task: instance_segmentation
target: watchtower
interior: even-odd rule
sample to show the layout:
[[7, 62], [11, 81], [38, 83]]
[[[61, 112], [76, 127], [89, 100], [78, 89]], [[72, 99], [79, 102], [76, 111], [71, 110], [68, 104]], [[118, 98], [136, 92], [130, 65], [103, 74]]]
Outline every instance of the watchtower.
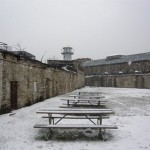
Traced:
[[74, 53], [74, 52], [72, 48], [73, 47], [63, 47], [61, 51], [61, 53], [63, 56], [63, 60], [71, 60], [72, 58], [71, 57]]

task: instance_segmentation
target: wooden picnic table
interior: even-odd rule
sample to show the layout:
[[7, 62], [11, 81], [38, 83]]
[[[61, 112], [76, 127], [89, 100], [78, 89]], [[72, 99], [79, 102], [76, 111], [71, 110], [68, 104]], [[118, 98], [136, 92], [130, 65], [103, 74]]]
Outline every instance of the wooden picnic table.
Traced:
[[91, 95], [96, 96], [97, 94], [97, 96], [103, 93], [101, 92], [91, 92], [83, 91], [79, 91], [78, 94], [81, 95]]
[[[86, 128], [95, 129], [99, 129], [99, 134], [100, 138], [103, 138], [102, 131], [103, 130], [104, 130], [104, 134], [106, 129], [117, 129], [117, 126], [115, 125], [102, 125], [102, 119], [107, 119], [104, 117], [106, 117], [111, 114], [115, 114], [114, 113], [111, 109], [63, 109], [65, 110], [57, 108], [56, 109], [52, 108], [43, 108], [38, 111], [35, 113], [42, 114], [46, 114], [48, 119], [49, 119], [49, 124], [38, 124], [34, 125], [34, 128], [46, 128], [50, 129], [50, 134], [52, 131], [51, 129], [57, 128], [60, 129], [88, 129]], [[64, 119], [85, 119], [89, 120], [92, 124], [79, 124], [75, 123], [69, 124], [59, 124], [60, 121]], [[97, 119], [97, 125], [93, 120], [93, 119]], [[54, 119], [56, 119], [58, 120], [54, 122]], [[55, 116], [55, 115], [59, 115], [60, 116]], [[76, 116], [76, 118], [73, 117]], [[83, 117], [85, 118], [82, 118]]]
[[93, 106], [97, 105], [96, 106], [100, 107], [101, 103], [104, 103], [108, 101], [104, 99], [90, 99], [92, 98], [85, 99], [81, 98], [83, 99], [79, 98], [81, 99], [77, 98], [79, 99], [66, 98], [62, 98], [64, 99], [59, 99], [67, 102], [66, 104], [68, 108], [70, 106], [75, 106], [83, 104], [85, 105], [89, 104], [89, 105]]
[[74, 95], [69, 95], [69, 97], [71, 97], [81, 99], [97, 99], [106, 98], [103, 96], [98, 96], [88, 95], [84, 95], [72, 94]]
[[[56, 124], [66, 117], [71, 116], [69, 117], [73, 116], [83, 116], [87, 119], [89, 120], [94, 124], [95, 124], [90, 118], [90, 116], [97, 116], [97, 124], [102, 124], [102, 116], [111, 115], [109, 114], [114, 114], [114, 112], [110, 109], [101, 109], [103, 110], [99, 109], [67, 109], [69, 110], [63, 109], [65, 110], [59, 109], [42, 109], [38, 111], [35, 113], [46, 114], [47, 114], [49, 119], [49, 124]], [[60, 119], [55, 122], [54, 121], [55, 118], [54, 115], [60, 115]], [[78, 118], [80, 119], [82, 117]]]

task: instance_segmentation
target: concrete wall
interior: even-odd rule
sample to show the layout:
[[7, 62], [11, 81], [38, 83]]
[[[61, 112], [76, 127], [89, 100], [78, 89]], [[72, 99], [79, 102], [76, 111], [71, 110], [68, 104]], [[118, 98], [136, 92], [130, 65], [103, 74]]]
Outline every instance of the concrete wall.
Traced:
[[8, 112], [11, 110], [10, 93], [11, 93], [10, 84], [13, 81], [17, 81], [17, 94], [18, 92], [17, 99], [17, 104], [18, 108], [20, 108], [43, 100], [57, 95], [65, 93], [70, 92], [78, 88], [80, 88], [84, 86], [84, 73], [81, 71], [76, 72], [78, 73], [53, 68], [49, 67], [50, 66], [37, 61], [31, 60], [27, 60], [20, 58], [19, 58], [14, 55], [8, 54], [4, 54], [0, 53], [0, 85], [0, 113]]

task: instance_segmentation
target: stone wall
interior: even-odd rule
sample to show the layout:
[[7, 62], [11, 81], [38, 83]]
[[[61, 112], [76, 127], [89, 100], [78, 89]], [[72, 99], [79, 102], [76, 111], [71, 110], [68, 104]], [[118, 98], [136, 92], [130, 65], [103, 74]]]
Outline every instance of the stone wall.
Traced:
[[93, 75], [108, 74], [116, 74], [121, 73], [126, 74], [139, 72], [140, 73], [150, 73], [150, 61], [142, 61], [140, 62], [129, 62], [127, 63], [113, 64], [100, 65], [94, 66], [85, 66], [85, 75]]
[[84, 86], [84, 74], [82, 71], [72, 72], [66, 71], [64, 70], [51, 67], [49, 65], [41, 63], [41, 62], [33, 60], [27, 60], [20, 57], [16, 57], [16, 55], [0, 53], [0, 107], [0, 113], [10, 112], [11, 108], [11, 83], [15, 81], [17, 84], [17, 108], [19, 108], [30, 105], [48, 98], [61, 94], [65, 93], [70, 92], [78, 88], [80, 88]]
[[90, 76], [86, 76], [85, 79], [85, 85], [89, 86], [104, 87], [110, 87], [127, 88], [145, 88], [150, 89], [150, 74], [123, 74], [121, 75], [104, 75], [96, 76], [98, 75]]
[[3, 73], [2, 75], [3, 71], [3, 61], [1, 60], [2, 58], [2, 54], [0, 52], [0, 106], [2, 106], [2, 98], [3, 92], [2, 87], [3, 87], [2, 83], [2, 79]]
[[114, 64], [97, 65], [93, 66], [85, 66], [84, 71], [85, 69], [85, 85], [90, 86], [109, 87], [113, 87], [132, 88], [150, 88], [150, 61], [145, 61], [133, 62]]

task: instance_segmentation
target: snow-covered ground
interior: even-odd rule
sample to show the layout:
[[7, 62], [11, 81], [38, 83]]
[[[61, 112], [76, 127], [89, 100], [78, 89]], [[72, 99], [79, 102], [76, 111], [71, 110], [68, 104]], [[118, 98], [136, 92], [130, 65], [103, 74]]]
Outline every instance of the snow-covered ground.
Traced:
[[[71, 92], [74, 93], [81, 91], [97, 91], [102, 92], [105, 97], [108, 101], [107, 103], [107, 107], [113, 109], [115, 112], [115, 114], [103, 122], [105, 123], [118, 125], [118, 130], [107, 130], [107, 141], [100, 140], [91, 136], [93, 132], [87, 132], [87, 139], [79, 138], [75, 140], [60, 140], [59, 137], [61, 134], [73, 134], [66, 131], [55, 133], [55, 138], [50, 139], [46, 141], [42, 138], [43, 130], [33, 128], [34, 124], [41, 122], [48, 121], [47, 119], [41, 118], [41, 114], [36, 114], [36, 111], [41, 108], [57, 108], [63, 103], [59, 99], [67, 96], [67, 94], [61, 95], [30, 106], [11, 112], [15, 115], [5, 114], [0, 116], [0, 150], [39, 150], [37, 149], [46, 150], [50, 149], [55, 150], [102, 150], [140, 150], [145, 149], [150, 150], [150, 90], [146, 89], [114, 88], [94, 88], [87, 87]], [[65, 121], [68, 123], [66, 119]]]

